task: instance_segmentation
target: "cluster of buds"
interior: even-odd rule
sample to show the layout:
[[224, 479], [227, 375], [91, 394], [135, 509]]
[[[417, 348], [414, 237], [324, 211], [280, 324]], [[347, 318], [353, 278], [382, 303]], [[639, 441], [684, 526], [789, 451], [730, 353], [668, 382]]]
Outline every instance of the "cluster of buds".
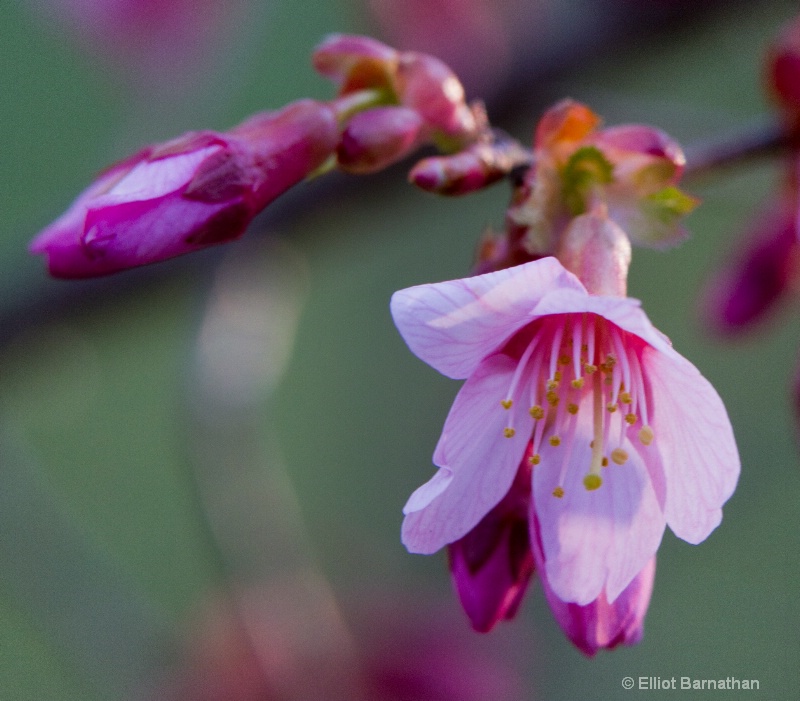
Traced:
[[429, 143], [446, 152], [458, 152], [480, 143], [488, 160], [496, 159], [486, 145], [492, 138], [481, 104], [468, 105], [460, 81], [444, 63], [426, 54], [398, 51], [366, 37], [335, 35], [324, 41], [313, 54], [314, 67], [338, 86], [338, 95], [330, 101], [300, 100], [277, 111], [258, 114], [228, 132], [190, 132], [168, 142], [151, 146], [105, 170], [75, 201], [65, 214], [40, 233], [31, 244], [31, 252], [45, 254], [52, 276], [74, 278], [102, 275], [158, 261], [238, 238], [261, 209], [302, 180], [333, 169], [362, 174], [377, 172]]
[[[479, 254], [478, 271], [485, 272], [556, 254], [567, 267], [599, 294], [617, 287], [624, 296], [624, 281], [630, 256], [629, 243], [663, 249], [681, 242], [686, 235], [680, 219], [696, 207], [698, 201], [676, 187], [685, 167], [684, 153], [675, 141], [658, 129], [640, 125], [626, 125], [600, 129], [600, 118], [586, 106], [566, 99], [548, 110], [540, 122], [534, 138], [533, 163], [515, 189], [507, 215], [505, 236], [484, 240]], [[597, 259], [583, 243], [590, 239], [603, 250], [611, 263], [609, 279], [592, 282], [588, 279]]]

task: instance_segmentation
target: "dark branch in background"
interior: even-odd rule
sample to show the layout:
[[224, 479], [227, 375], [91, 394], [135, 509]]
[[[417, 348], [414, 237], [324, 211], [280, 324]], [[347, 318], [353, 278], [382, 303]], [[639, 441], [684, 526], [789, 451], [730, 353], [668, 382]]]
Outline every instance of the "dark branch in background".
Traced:
[[[690, 0], [669, 2], [628, 0], [596, 0], [587, 3], [580, 21], [561, 26], [548, 33], [547, 44], [529, 42], [529, 51], [518, 51], [518, 60], [506, 80], [500, 82], [496, 90], [484, 96], [494, 123], [502, 124], [516, 114], [541, 108], [550, 98], [550, 86], [577, 67], [604, 55], [648, 40], [663, 32], [683, 27], [689, 22], [701, 21], [717, 12], [748, 3], [721, 0], [700, 4]], [[41, 261], [20, 264], [20, 268], [35, 270], [34, 263], [42, 270], [40, 279], [26, 276], [0, 303], [0, 345], [6, 344], [23, 331], [94, 308], [101, 304], [114, 305], [140, 289], [160, 283], [181, 274], [205, 277], [225, 252], [221, 246], [170, 261], [95, 280], [62, 282], [48, 279]], [[352, 197], [363, 196], [364, 187], [370, 187], [373, 194], [403, 186], [404, 176], [398, 177], [398, 168], [393, 168], [385, 173], [371, 178], [369, 183], [360, 178], [331, 178], [298, 188], [271, 205], [250, 229], [246, 236], [262, 235], [268, 231], [280, 230], [283, 223], [308, 210], [311, 202], [318, 208]]]
[[686, 168], [684, 177], [701, 177], [719, 169], [743, 165], [756, 159], [775, 156], [786, 150], [790, 143], [790, 138], [786, 131], [778, 121], [763, 120], [757, 123], [721, 136], [717, 141], [699, 143], [686, 148]]

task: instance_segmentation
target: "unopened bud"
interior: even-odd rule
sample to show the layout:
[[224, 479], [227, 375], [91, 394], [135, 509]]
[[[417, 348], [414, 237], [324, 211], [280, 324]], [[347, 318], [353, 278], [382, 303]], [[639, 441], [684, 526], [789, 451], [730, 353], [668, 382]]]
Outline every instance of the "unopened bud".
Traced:
[[768, 53], [766, 67], [766, 80], [770, 91], [784, 109], [791, 120], [800, 123], [800, 15], [785, 26]]
[[517, 166], [529, 162], [529, 154], [522, 149], [504, 142], [494, 144], [478, 143], [454, 155], [433, 157], [423, 159], [410, 171], [409, 180], [423, 190], [445, 195], [460, 195], [470, 193], [488, 186], [507, 175]]
[[312, 64], [318, 72], [338, 85], [342, 94], [364, 89], [380, 89], [394, 93], [395, 79], [399, 54], [395, 49], [368, 37], [353, 35], [334, 34], [326, 38], [312, 53]]
[[425, 130], [423, 120], [414, 110], [404, 107], [380, 107], [356, 114], [351, 118], [337, 148], [337, 157], [340, 168], [348, 172], [361, 174], [375, 172], [403, 158], [418, 146]]
[[627, 236], [623, 230], [603, 213], [592, 212], [574, 218], [562, 236], [557, 256], [561, 263], [578, 277], [591, 294], [622, 297], [626, 296], [628, 270], [631, 258], [631, 247]]
[[401, 103], [419, 112], [429, 125], [441, 131], [447, 136], [458, 138], [473, 135], [477, 128], [475, 116], [466, 103], [463, 86], [453, 71], [440, 60], [430, 55], [413, 52], [406, 52], [401, 55], [398, 67], [397, 84], [397, 92]]

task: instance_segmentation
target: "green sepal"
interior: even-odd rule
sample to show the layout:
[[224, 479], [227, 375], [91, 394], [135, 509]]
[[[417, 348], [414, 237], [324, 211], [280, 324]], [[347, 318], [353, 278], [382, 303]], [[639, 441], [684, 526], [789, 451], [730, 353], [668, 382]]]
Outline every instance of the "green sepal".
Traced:
[[614, 167], [599, 148], [592, 146], [586, 146], [576, 150], [568, 160], [561, 172], [563, 200], [566, 206], [573, 216], [577, 216], [586, 212], [587, 208], [587, 195], [594, 186], [612, 183], [614, 178]]

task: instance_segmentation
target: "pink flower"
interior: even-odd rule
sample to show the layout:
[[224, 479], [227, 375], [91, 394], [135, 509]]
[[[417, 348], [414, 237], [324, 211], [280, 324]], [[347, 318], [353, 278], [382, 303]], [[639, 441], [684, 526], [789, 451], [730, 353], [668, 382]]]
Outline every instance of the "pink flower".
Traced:
[[175, 256], [240, 237], [253, 217], [274, 199], [307, 176], [333, 153], [338, 139], [337, 117], [330, 105], [304, 99], [275, 112], [258, 115], [228, 132], [191, 132], [169, 142], [147, 148], [106, 170], [89, 188], [79, 195], [67, 212], [38, 235], [30, 245], [31, 252], [47, 254], [50, 274], [71, 279], [101, 275]]
[[667, 524], [677, 536], [691, 543], [701, 543], [721, 521], [721, 507], [733, 492], [739, 474], [739, 459], [728, 416], [716, 391], [649, 321], [636, 299], [589, 294], [583, 284], [554, 258], [545, 258], [522, 265], [470, 278], [409, 288], [394, 294], [391, 305], [395, 323], [414, 354], [448, 377], [467, 380], [456, 398], [433, 456], [439, 472], [411, 495], [404, 509], [403, 540], [410, 552], [432, 553], [467, 536], [509, 493], [527, 450], [532, 471], [529, 523], [537, 566], [553, 597], [565, 604], [596, 607], [585, 616], [605, 617], [610, 605], [618, 616], [633, 581], [641, 577], [632, 611], [645, 596], [647, 572]]

